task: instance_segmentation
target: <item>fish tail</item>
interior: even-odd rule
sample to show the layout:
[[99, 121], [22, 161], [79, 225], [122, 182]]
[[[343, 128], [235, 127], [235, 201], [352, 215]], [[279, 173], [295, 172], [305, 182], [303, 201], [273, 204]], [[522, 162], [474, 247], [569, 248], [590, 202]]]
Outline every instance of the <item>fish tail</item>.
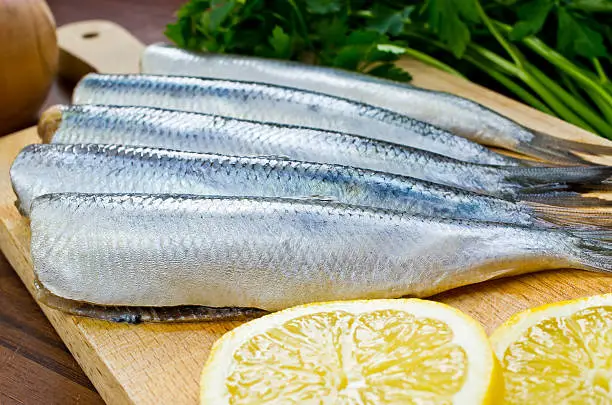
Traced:
[[578, 165], [585, 164], [593, 164], [588, 160], [575, 154], [580, 153], [597, 156], [608, 155], [612, 155], [612, 146], [597, 145], [593, 144], [578, 142], [559, 138], [537, 131], [533, 131], [534, 137], [528, 142], [521, 142], [515, 147], [516, 151], [520, 152], [526, 155], [555, 163], [570, 164]]
[[576, 239], [574, 251], [573, 255], [578, 267], [582, 269], [599, 272], [612, 273], [612, 229], [608, 229], [601, 227], [579, 229], [570, 231], [570, 232]]
[[534, 202], [522, 202], [530, 209], [531, 209], [535, 216], [546, 224], [550, 224], [558, 226], [591, 229], [612, 228], [612, 206], [607, 207], [594, 207], [588, 208], [576, 206], [570, 207], [556, 206]]
[[573, 191], [578, 192], [583, 191], [595, 185], [602, 186], [606, 180], [612, 176], [612, 166], [573, 166], [571, 167], [504, 167], [504, 179], [508, 184], [512, 184], [519, 194], [539, 194], [548, 193], [556, 191]]
[[63, 107], [60, 105], [55, 105], [50, 107], [42, 113], [37, 126], [37, 131], [42, 143], [51, 143], [54, 136], [61, 124], [63, 120]]

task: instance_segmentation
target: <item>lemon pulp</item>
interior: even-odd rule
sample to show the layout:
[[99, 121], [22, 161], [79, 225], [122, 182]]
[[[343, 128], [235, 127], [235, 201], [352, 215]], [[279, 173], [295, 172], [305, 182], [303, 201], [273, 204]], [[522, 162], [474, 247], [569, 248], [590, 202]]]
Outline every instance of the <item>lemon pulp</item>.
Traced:
[[337, 310], [309, 314], [292, 319], [253, 337], [234, 351], [232, 365], [226, 380], [229, 403], [237, 405], [271, 402], [292, 403], [381, 404], [401, 403], [410, 404], [453, 404], [453, 396], [463, 387], [468, 367], [467, 355], [462, 347], [453, 343], [453, 330], [443, 322], [428, 318], [419, 318], [402, 310], [380, 310], [358, 314]]
[[504, 374], [506, 397], [506, 403], [513, 404], [561, 404], [612, 404], [612, 306], [598, 306], [586, 308], [565, 316], [547, 318], [529, 327], [507, 347], [500, 359]]

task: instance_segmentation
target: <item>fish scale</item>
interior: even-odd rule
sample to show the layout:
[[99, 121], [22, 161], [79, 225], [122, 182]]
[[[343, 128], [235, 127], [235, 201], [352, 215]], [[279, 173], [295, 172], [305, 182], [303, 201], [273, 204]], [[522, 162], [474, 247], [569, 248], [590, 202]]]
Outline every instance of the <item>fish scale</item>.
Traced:
[[[599, 182], [612, 174], [608, 167], [554, 168], [504, 167], [474, 164], [460, 161], [426, 151], [362, 137], [340, 133], [293, 126], [248, 121], [219, 116], [137, 107], [81, 106], [57, 106], [44, 113], [39, 126], [43, 140], [55, 143], [98, 143], [136, 145], [199, 152], [206, 152], [233, 155], [279, 155], [298, 160], [346, 165], [398, 174], [485, 194], [515, 199], [522, 198], [525, 191], [530, 193], [533, 186], [547, 185], [557, 190], [567, 180], [576, 184]], [[539, 188], [539, 193], [545, 193], [546, 189]]]
[[331, 198], [346, 203], [433, 215], [516, 223], [545, 225], [545, 221], [528, 205], [475, 194], [402, 176], [344, 166], [314, 163], [267, 157], [245, 157], [176, 151], [152, 148], [111, 145], [83, 144], [68, 145], [58, 144], [37, 144], [28, 146], [17, 156], [10, 171], [13, 187], [19, 199], [22, 211], [28, 215], [33, 199], [44, 194], [66, 192], [115, 193], [155, 193], [217, 195], [236, 195]]
[[333, 96], [267, 84], [195, 78], [145, 75], [109, 75], [89, 74], [80, 81], [73, 94], [73, 104], [98, 104], [157, 107], [194, 112], [214, 114], [259, 121], [298, 125], [360, 135], [430, 151], [464, 161], [486, 164], [516, 165], [517, 161], [496, 153], [478, 144], [425, 123], [394, 112], [365, 104]]
[[610, 143], [603, 145], [590, 144], [562, 139], [529, 129], [510, 119], [471, 100], [449, 93], [430, 90], [354, 72], [293, 62], [237, 55], [192, 52], [163, 44], [154, 44], [146, 47], [141, 60], [141, 71], [145, 73], [167, 75], [190, 76], [269, 83], [324, 93], [368, 103], [426, 122], [476, 142], [507, 149], [556, 163], [586, 163], [585, 159], [575, 153], [584, 153], [594, 155], [612, 155]]
[[[158, 195], [49, 194], [36, 199], [32, 211], [32, 254], [35, 272], [43, 288], [52, 296], [66, 301], [65, 311], [77, 301], [98, 305], [140, 307], [144, 306], [167, 307], [190, 305], [213, 307], [246, 307], [274, 310], [308, 302], [347, 299], [431, 295], [448, 289], [497, 277], [540, 270], [570, 267], [608, 272], [612, 270], [610, 251], [597, 242], [603, 231], [573, 233], [555, 229], [543, 229], [483, 222], [425, 217], [398, 212], [319, 201], [271, 198]], [[61, 242], [68, 238], [73, 240], [68, 248]], [[167, 260], [179, 251], [178, 260]]]

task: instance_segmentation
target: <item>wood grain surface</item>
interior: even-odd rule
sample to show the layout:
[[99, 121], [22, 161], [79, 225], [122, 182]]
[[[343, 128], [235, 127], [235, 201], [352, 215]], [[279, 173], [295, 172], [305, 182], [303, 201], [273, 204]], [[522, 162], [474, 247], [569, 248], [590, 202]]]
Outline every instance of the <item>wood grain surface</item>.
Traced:
[[[110, 403], [157, 404], [161, 403], [184, 404], [197, 404], [198, 376], [212, 343], [226, 331], [236, 326], [238, 322], [199, 323], [176, 325], [122, 325], [67, 315], [43, 306], [43, 311], [105, 400]], [[432, 298], [458, 307], [478, 319], [489, 332], [515, 312], [538, 304], [612, 291], [612, 277], [600, 274], [569, 270], [541, 273], [491, 281], [450, 291]], [[406, 64], [415, 78], [415, 83], [425, 87], [441, 89], [472, 98], [518, 120], [524, 124], [559, 136], [599, 143], [603, 140], [466, 81], [451, 76], [415, 62], [407, 60]], [[35, 130], [29, 130], [0, 139], [0, 247], [28, 288], [32, 288], [32, 271], [29, 253], [29, 228], [26, 220], [19, 215], [14, 206], [15, 197], [10, 188], [7, 168], [22, 146], [37, 141]]]
[[0, 405], [19, 404], [102, 404], [101, 399], [88, 379], [29, 294], [4, 257], [0, 253]]

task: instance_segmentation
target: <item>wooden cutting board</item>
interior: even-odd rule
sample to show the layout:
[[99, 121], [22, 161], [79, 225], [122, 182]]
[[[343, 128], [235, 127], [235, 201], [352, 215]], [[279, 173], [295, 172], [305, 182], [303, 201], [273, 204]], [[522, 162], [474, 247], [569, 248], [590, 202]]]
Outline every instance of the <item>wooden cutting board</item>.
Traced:
[[[197, 404], [199, 374], [213, 342], [225, 332], [237, 326], [238, 322], [127, 325], [116, 324], [68, 315], [41, 305], [43, 311], [107, 403], [112, 404]], [[450, 291], [432, 298], [457, 307], [478, 319], [489, 332], [515, 312], [541, 304], [595, 294], [612, 292], [612, 277], [599, 274], [570, 270], [541, 273], [491, 281]], [[105, 21], [91, 21], [66, 25], [57, 31], [62, 50], [61, 72], [71, 77], [81, 75], [94, 68], [105, 73], [136, 72], [142, 45], [122, 28]], [[413, 75], [415, 84], [424, 87], [451, 92], [470, 98], [504, 114], [529, 127], [565, 138], [604, 144], [604, 140], [559, 120], [469, 82], [411, 60], [401, 62]], [[9, 167], [15, 156], [23, 146], [38, 141], [35, 128], [30, 128], [0, 139], [0, 247], [27, 287], [32, 291], [33, 270], [29, 252], [29, 232], [28, 221], [19, 215], [14, 205], [16, 198], [10, 186]], [[612, 157], [607, 159], [607, 164], [612, 164]]]

